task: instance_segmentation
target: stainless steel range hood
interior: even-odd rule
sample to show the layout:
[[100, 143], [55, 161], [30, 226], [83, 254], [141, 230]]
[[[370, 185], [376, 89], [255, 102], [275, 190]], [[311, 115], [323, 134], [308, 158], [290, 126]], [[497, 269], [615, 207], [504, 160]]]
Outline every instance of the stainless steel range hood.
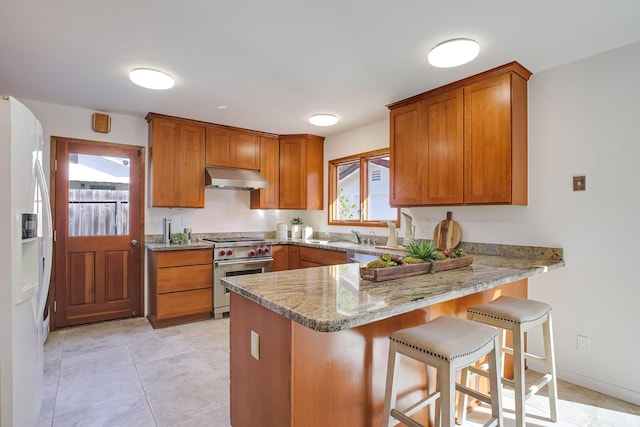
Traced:
[[205, 184], [207, 188], [229, 189], [238, 190], [245, 190], [264, 189], [269, 187], [268, 181], [257, 171], [253, 170], [211, 167], [206, 167]]

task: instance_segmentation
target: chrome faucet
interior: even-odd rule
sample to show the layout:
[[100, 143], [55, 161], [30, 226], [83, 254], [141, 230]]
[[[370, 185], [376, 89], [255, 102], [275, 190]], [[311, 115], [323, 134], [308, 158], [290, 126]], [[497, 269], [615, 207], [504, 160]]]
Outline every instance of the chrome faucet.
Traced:
[[362, 240], [360, 232], [354, 229], [352, 229], [351, 232], [352, 233], [354, 234], [356, 241], [356, 243], [362, 243]]

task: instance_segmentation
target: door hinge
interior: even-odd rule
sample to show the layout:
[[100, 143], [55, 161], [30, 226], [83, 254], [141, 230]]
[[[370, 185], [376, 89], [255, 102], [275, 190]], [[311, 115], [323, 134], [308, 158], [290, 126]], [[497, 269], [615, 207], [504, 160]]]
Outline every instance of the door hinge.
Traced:
[[57, 311], [57, 301], [54, 300], [53, 303], [53, 312], [56, 313]]
[[57, 159], [54, 159], [54, 171], [57, 171]]
[[56, 242], [57, 240], [57, 233], [55, 229], [53, 232], [53, 241]]
[[141, 150], [138, 150], [137, 153], [140, 158], [141, 156]]

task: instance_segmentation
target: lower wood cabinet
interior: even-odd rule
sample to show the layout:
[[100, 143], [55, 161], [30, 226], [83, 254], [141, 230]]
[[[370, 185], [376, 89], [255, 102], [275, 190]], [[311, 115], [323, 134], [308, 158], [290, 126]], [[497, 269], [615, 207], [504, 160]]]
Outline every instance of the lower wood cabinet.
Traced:
[[313, 248], [301, 246], [298, 252], [298, 257], [295, 268], [289, 265], [290, 269], [322, 266], [342, 264], [346, 264], [346, 253], [344, 252]]
[[272, 254], [274, 261], [273, 260], [271, 271], [275, 272], [278, 271], [285, 271], [289, 269], [289, 245], [273, 245], [272, 248]]
[[196, 249], [194, 250], [157, 251], [148, 250], [149, 320], [154, 328], [167, 326], [210, 318], [212, 309], [212, 249]]

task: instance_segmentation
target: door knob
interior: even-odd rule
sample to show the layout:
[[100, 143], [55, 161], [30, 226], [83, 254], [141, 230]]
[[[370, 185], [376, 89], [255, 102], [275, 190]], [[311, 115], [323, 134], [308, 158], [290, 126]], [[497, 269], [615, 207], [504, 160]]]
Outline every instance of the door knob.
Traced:
[[130, 240], [132, 241], [130, 242], [132, 246], [136, 246], [138, 242], [136, 241], [138, 240], [132, 239], [134, 240]]

